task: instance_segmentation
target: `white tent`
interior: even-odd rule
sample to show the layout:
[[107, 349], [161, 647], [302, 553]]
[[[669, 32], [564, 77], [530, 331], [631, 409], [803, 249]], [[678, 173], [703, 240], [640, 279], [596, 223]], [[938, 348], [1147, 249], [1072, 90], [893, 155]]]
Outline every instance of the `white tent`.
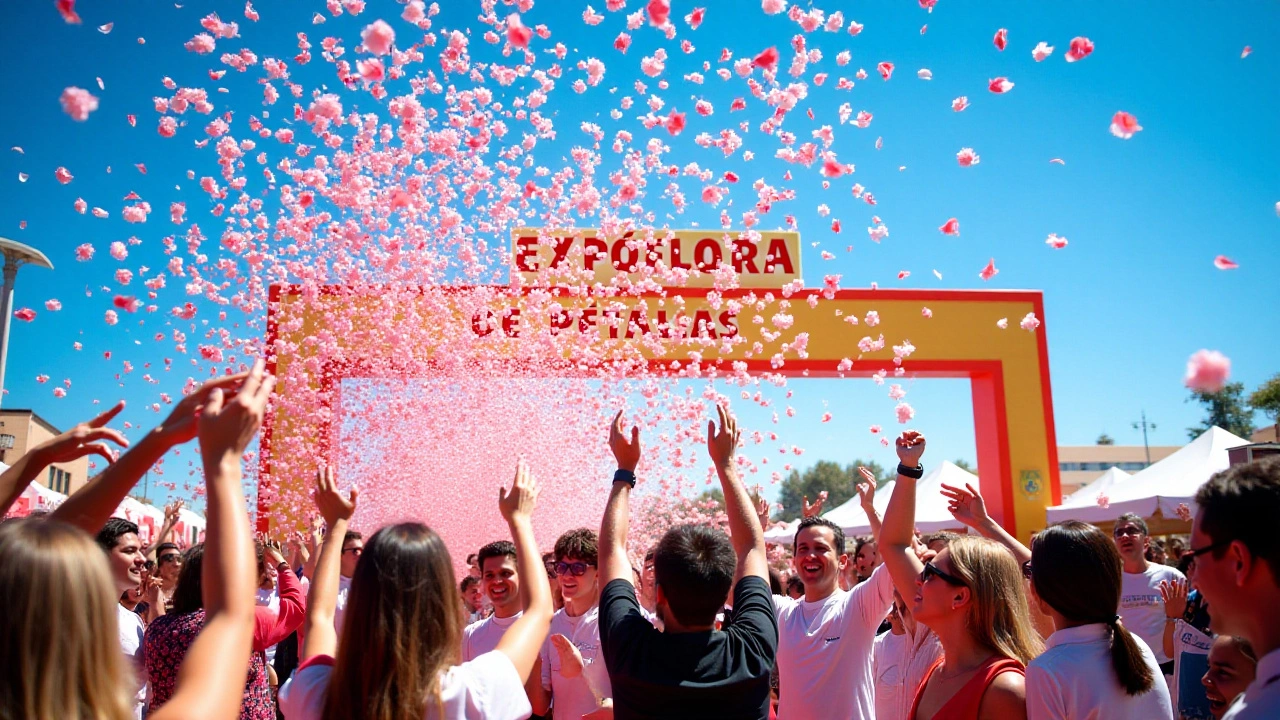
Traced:
[[13, 517], [25, 517], [37, 512], [51, 512], [59, 506], [68, 497], [36, 482], [31, 482], [22, 492], [8, 514]]
[[180, 544], [184, 547], [203, 541], [203, 537], [206, 527], [206, 521], [204, 517], [184, 507], [179, 510], [178, 520], [173, 530], [173, 541], [177, 542], [177, 537], [182, 539]]
[[777, 522], [770, 528], [765, 530], [764, 537], [766, 543], [784, 545], [788, 546], [792, 544], [799, 520], [794, 520], [786, 523], [781, 522]]
[[164, 516], [162, 509], [144, 503], [132, 497], [126, 496], [120, 503], [113, 515], [131, 521], [139, 526], [139, 538], [144, 544], [149, 543], [159, 532], [163, 525]]
[[1048, 509], [1047, 514], [1049, 524], [1078, 517], [1074, 514], [1079, 508], [1096, 507], [1100, 495], [1113, 499], [1119, 491], [1121, 492], [1133, 476], [1125, 471], [1113, 466], [1100, 476], [1064, 498], [1062, 504]]
[[1176, 516], [1178, 505], [1185, 503], [1195, 513], [1193, 497], [1198, 488], [1214, 474], [1229, 467], [1228, 449], [1248, 444], [1248, 441], [1217, 427], [1213, 427], [1179, 450], [1122, 482], [1115, 485], [1107, 508], [1100, 507], [1095, 503], [1079, 507], [1065, 513], [1054, 513], [1062, 507], [1049, 509], [1049, 520], [1074, 519], [1090, 522], [1112, 521], [1121, 514], [1133, 513], [1145, 518], [1155, 515], [1157, 508], [1164, 517], [1172, 518]]
[[[916, 528], [925, 533], [948, 529], [964, 531], [963, 525], [955, 520], [948, 509], [949, 500], [941, 494], [941, 484], [962, 487], [967, 483], [977, 486], [980, 478], [948, 461], [944, 461], [934, 467], [917, 482], [916, 505]], [[856, 495], [845, 503], [822, 516], [839, 525], [847, 536], [870, 534], [870, 523]], [[892, 480], [877, 488], [873, 506], [882, 519], [897, 480]]]

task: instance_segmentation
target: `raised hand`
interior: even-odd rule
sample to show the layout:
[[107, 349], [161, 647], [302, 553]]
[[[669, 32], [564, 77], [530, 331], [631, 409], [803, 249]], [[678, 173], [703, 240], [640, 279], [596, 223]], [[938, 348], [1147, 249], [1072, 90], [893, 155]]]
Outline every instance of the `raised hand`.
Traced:
[[1162, 580], [1158, 586], [1165, 605], [1165, 614], [1168, 619], [1181, 619], [1186, 611], [1187, 604], [1188, 586], [1186, 579], [1176, 579], [1172, 580]]
[[873, 472], [869, 468], [862, 466], [858, 466], [858, 472], [864, 480], [855, 482], [855, 487], [859, 496], [861, 506], [865, 509], [872, 508], [876, 489], [877, 489], [877, 481]]
[[802, 518], [808, 518], [821, 514], [823, 506], [828, 496], [828, 492], [824, 490], [820, 492], [815, 502], [810, 505], [807, 496], [802, 496]]
[[[502, 515], [509, 524], [519, 519], [528, 520], [533, 513], [540, 490], [538, 483], [524, 460], [520, 459], [517, 464], [515, 475], [511, 489], [500, 488], [499, 495], [499, 508]], [[638, 452], [638, 443], [636, 447]]]
[[980, 493], [967, 482], [964, 489], [951, 486], [944, 483], [941, 487], [941, 494], [949, 500], [948, 510], [957, 521], [967, 526], [976, 528], [991, 521], [985, 509], [985, 502]]
[[581, 676], [585, 665], [585, 661], [577, 647], [565, 636], [559, 633], [551, 635], [551, 643], [556, 652], [560, 662], [560, 674], [564, 677], [570, 679]]
[[771, 505], [767, 499], [762, 497], [758, 499], [757, 508], [757, 516], [762, 529], [767, 529], [769, 525], [769, 520], [771, 512]]
[[327, 525], [331, 527], [340, 520], [345, 521], [349, 520], [354, 513], [357, 504], [359, 492], [354, 486], [350, 491], [348, 497], [344, 498], [339, 490], [331, 469], [317, 470], [316, 487], [314, 495], [316, 506]]
[[[207, 466], [227, 458], [235, 458], [237, 462], [260, 427], [264, 418], [268, 401], [276, 382], [275, 376], [264, 376], [264, 363], [260, 358], [255, 363], [237, 394], [229, 400], [225, 400], [222, 385], [215, 385], [208, 393], [197, 421], [201, 452]], [[198, 391], [182, 401], [205, 393]], [[195, 413], [194, 406], [190, 412]]]
[[715, 421], [708, 421], [707, 438], [707, 445], [709, 454], [717, 469], [723, 471], [731, 467], [734, 456], [740, 437], [740, 431], [737, 426], [735, 418], [721, 405], [716, 405], [720, 423], [720, 428], [717, 432]]
[[[178, 402], [167, 418], [154, 431], [165, 437], [172, 446], [190, 441], [196, 436], [202, 407], [209, 401], [213, 391], [232, 392], [238, 388], [249, 378], [253, 371], [249, 371], [216, 378], [208, 381]], [[261, 370], [255, 365], [259, 372], [259, 382], [261, 382]]]
[[925, 449], [926, 440], [923, 434], [913, 430], [907, 430], [902, 433], [900, 437], [896, 439], [897, 454], [901, 463], [910, 468], [914, 468], [920, 466], [920, 459]]
[[172, 526], [178, 521], [180, 511], [184, 505], [184, 501], [180, 499], [166, 505], [164, 509], [164, 524]]
[[126, 403], [122, 400], [109, 409], [88, 421], [77, 424], [69, 430], [32, 448], [32, 452], [45, 465], [68, 462], [92, 454], [100, 455], [109, 463], [115, 461], [115, 455], [103, 441], [109, 440], [124, 448], [129, 447], [129, 442], [119, 431], [104, 426], [124, 409]]
[[615, 457], [619, 468], [634, 472], [638, 466], [641, 456], [640, 433], [638, 426], [632, 426], [629, 441], [623, 431], [622, 413], [620, 409], [610, 425], [609, 446]]

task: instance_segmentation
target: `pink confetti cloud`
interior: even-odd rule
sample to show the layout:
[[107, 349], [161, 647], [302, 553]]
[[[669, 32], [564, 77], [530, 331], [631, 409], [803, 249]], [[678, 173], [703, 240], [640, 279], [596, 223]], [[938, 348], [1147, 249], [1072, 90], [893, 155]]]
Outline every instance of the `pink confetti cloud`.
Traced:
[[99, 106], [98, 98], [82, 88], [72, 86], [64, 89], [60, 101], [64, 112], [75, 120], [80, 121], [86, 121], [90, 113], [97, 110]]
[[1184, 382], [1185, 386], [1195, 391], [1209, 393], [1215, 393], [1222, 390], [1230, 376], [1231, 363], [1228, 357], [1217, 351], [1203, 349], [1192, 354], [1188, 360]]

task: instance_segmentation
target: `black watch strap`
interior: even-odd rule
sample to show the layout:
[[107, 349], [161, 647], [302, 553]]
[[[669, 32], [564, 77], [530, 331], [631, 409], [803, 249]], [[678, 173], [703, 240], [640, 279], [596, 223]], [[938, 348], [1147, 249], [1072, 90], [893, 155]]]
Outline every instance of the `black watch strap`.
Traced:
[[900, 462], [896, 470], [898, 474], [909, 478], [918, 479], [922, 478], [924, 473], [923, 466], [919, 465], [913, 468], [906, 466]]
[[630, 470], [620, 468], [615, 471], [613, 482], [623, 481], [628, 483], [634, 489], [636, 482], [636, 476], [634, 472]]

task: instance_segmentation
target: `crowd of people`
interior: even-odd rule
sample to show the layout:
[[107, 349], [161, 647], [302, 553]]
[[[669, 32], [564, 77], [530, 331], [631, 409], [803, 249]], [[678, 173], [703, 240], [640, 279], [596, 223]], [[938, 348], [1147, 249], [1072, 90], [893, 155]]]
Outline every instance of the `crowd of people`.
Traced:
[[[538, 548], [533, 527], [540, 486], [523, 459], [496, 504], [511, 533], [469, 554], [461, 581], [446, 543], [428, 526], [411, 521], [377, 528], [368, 538], [350, 527], [359, 492], [342, 493], [331, 470], [317, 471], [312, 532], [281, 543], [253, 539], [240, 486], [242, 457], [261, 424], [274, 383], [259, 361], [249, 372], [211, 381], [181, 401], [170, 416], [53, 513], [0, 523], [0, 720], [86, 718], [406, 719], [411, 718], [856, 718], [898, 720], [1176, 718], [1180, 697], [1199, 692], [1213, 717], [1239, 720], [1280, 716], [1280, 541], [1268, 525], [1280, 516], [1280, 458], [1236, 465], [1212, 477], [1199, 491], [1190, 539], [1156, 545], [1143, 518], [1122, 514], [1111, 533], [1075, 520], [1048, 526], [1025, 546], [990, 518], [975, 488], [943, 486], [953, 515], [969, 532], [919, 536], [914, 527], [917, 481], [922, 476], [926, 437], [909, 430], [896, 439], [897, 479], [882, 519], [875, 513], [873, 476], [858, 484], [873, 535], [854, 539], [808, 502], [792, 543], [789, 569], [771, 567], [764, 536], [769, 504], [751, 496], [738, 474], [739, 429], [723, 405], [708, 423], [706, 447], [720, 481], [728, 531], [705, 525], [677, 525], [634, 560], [627, 551], [631, 495], [640, 482], [643, 453], [639, 428], [625, 428], [620, 412], [609, 425], [608, 445], [617, 463], [602, 520], [561, 534], [548, 554]], [[154, 460], [178, 444], [198, 438], [207, 492], [209, 521], [203, 542], [184, 549], [160, 539], [144, 548], [136, 525], [110, 515]], [[130, 445], [109, 423], [119, 406], [33, 449], [0, 476], [0, 501], [6, 509], [48, 464]], [[1178, 644], [1190, 642], [1207, 652], [1207, 668], [1194, 688], [1177, 666]]]

